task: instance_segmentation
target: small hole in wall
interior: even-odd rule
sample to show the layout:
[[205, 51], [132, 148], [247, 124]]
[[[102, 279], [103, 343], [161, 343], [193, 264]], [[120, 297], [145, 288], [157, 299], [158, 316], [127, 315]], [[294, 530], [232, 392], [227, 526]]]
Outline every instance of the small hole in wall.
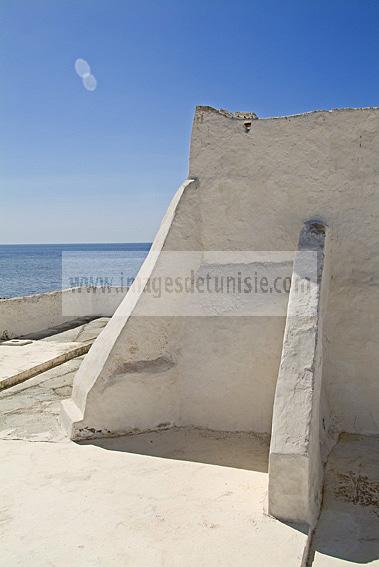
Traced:
[[245, 121], [244, 124], [245, 132], [249, 133], [248, 132], [250, 131], [252, 124], [252, 122], [250, 121]]
[[324, 235], [325, 235], [325, 227], [323, 224], [316, 221], [311, 223], [311, 229], [317, 233]]

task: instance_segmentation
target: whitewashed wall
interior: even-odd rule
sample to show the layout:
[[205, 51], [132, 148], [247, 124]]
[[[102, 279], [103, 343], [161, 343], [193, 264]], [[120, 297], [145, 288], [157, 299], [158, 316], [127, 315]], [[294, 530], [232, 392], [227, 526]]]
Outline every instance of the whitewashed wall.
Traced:
[[44, 330], [64, 323], [72, 319], [83, 317], [112, 316], [125, 295], [126, 291], [119, 288], [111, 288], [104, 290], [98, 288], [88, 290], [84, 287], [80, 291], [76, 288], [46, 293], [0, 300], [0, 339], [12, 338]]
[[[172, 201], [155, 241], [155, 250], [244, 250], [267, 251], [296, 250], [299, 233], [305, 220], [320, 218], [330, 227], [331, 285], [325, 325], [327, 351], [325, 363], [325, 393], [333, 418], [332, 426], [337, 430], [376, 434], [379, 430], [377, 407], [379, 354], [379, 329], [375, 308], [379, 303], [379, 164], [379, 109], [366, 109], [319, 112], [280, 118], [254, 120], [200, 106], [196, 112], [192, 135], [189, 176], [197, 181], [184, 184]], [[178, 318], [136, 317], [136, 306], [146, 301], [142, 294], [128, 294], [111, 322], [94, 345], [75, 378], [72, 400], [64, 406], [63, 418], [69, 432], [74, 437], [111, 434], [176, 424], [270, 433], [273, 402], [283, 340], [285, 317], [196, 317]], [[157, 264], [150, 256], [142, 267], [150, 278]]]
[[321, 111], [287, 117], [253, 120], [250, 131], [246, 132], [244, 121], [229, 117], [209, 107], [199, 107], [195, 117], [191, 145], [190, 176], [198, 178], [202, 224], [200, 228], [203, 248], [210, 249], [292, 250], [296, 248], [298, 235], [304, 221], [311, 218], [320, 218], [330, 227], [331, 245], [331, 279], [326, 327], [327, 357], [325, 364], [326, 390], [337, 430], [360, 433], [379, 433], [379, 415], [377, 404], [379, 393], [379, 328], [378, 319], [379, 291], [379, 108]]

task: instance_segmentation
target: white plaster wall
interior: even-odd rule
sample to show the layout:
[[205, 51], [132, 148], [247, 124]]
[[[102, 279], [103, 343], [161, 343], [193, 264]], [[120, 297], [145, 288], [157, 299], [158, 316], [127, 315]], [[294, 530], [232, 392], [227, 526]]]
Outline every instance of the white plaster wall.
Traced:
[[[285, 316], [234, 317], [228, 313], [228, 316], [204, 316], [176, 317], [171, 321], [172, 339], [168, 346], [176, 361], [176, 425], [201, 427], [218, 430], [241, 431], [251, 431], [270, 435], [274, 394], [280, 360], [285, 322]], [[208, 189], [197, 179], [196, 186], [183, 194], [178, 205], [178, 210], [169, 229], [163, 250], [214, 250], [218, 251], [239, 250], [257, 250], [247, 241], [241, 242], [241, 247], [226, 245], [222, 238], [225, 229], [223, 195], [215, 196], [213, 208], [219, 211], [219, 219], [215, 229], [218, 240], [214, 240], [215, 246], [208, 248], [204, 243], [204, 234], [208, 219], [204, 218], [202, 193]], [[285, 314], [288, 296], [284, 296], [281, 313]], [[288, 276], [292, 271], [292, 265], [288, 264]], [[142, 330], [140, 341], [145, 341]], [[198, 135], [195, 128], [192, 136]]]
[[0, 300], [0, 338], [12, 338], [44, 330], [64, 323], [72, 319], [88, 316], [92, 317], [99, 316], [112, 316], [124, 297], [127, 290], [112, 288], [103, 291], [99, 289], [92, 289], [88, 291], [84, 287], [81, 291], [68, 289], [64, 290]]
[[[379, 328], [372, 313], [372, 306], [378, 305], [379, 241], [379, 194], [378, 190], [379, 110], [372, 109], [319, 112], [296, 116], [252, 121], [251, 129], [245, 128], [244, 119], [201, 106], [196, 112], [191, 142], [190, 177], [197, 181], [184, 184], [172, 201], [153, 246], [157, 250], [244, 250], [261, 251], [295, 250], [304, 219], [319, 218], [326, 222], [331, 231], [331, 288], [326, 325], [327, 358], [325, 362], [325, 392], [337, 429], [366, 433], [378, 431], [377, 401], [379, 350]], [[75, 379], [72, 400], [64, 406], [63, 419], [72, 436], [96, 435], [146, 429], [172, 424], [270, 433], [274, 393], [281, 354], [285, 317], [170, 318], [136, 317], [136, 308], [147, 301], [145, 295], [131, 293], [127, 296], [109, 325], [95, 343]], [[157, 269], [156, 261], [149, 256], [141, 269], [149, 276]]]
[[[154, 317], [138, 316], [150, 300], [147, 294], [137, 292], [132, 285], [126, 298], [90, 351], [75, 378], [72, 400], [64, 403], [62, 417], [65, 426], [73, 437], [84, 437], [185, 425], [224, 430], [244, 430], [270, 434], [273, 400], [284, 331], [285, 317], [245, 317], [241, 316], [213, 317], [200, 316]], [[159, 275], [161, 257], [155, 255], [161, 250], [202, 250], [198, 184], [190, 181], [185, 183], [174, 197], [152, 247], [151, 252], [140, 271], [140, 279]]]
[[228, 117], [208, 107], [199, 107], [195, 116], [191, 147], [190, 176], [199, 179], [202, 245], [206, 249], [294, 250], [304, 219], [322, 218], [331, 229], [331, 283], [326, 330], [328, 352], [325, 369], [326, 382], [325, 387], [337, 430], [364, 433], [379, 433], [378, 397], [379, 393], [379, 326], [377, 318], [379, 297], [379, 109], [362, 109], [323, 111], [289, 117], [253, 120], [251, 129], [247, 134], [243, 121]]
[[274, 394], [279, 364], [285, 321], [285, 317], [246, 317], [190, 317], [183, 323], [180, 358], [178, 364], [178, 376], [180, 399], [180, 425], [193, 425], [218, 430], [236, 431], [241, 430], [269, 434], [271, 427]]

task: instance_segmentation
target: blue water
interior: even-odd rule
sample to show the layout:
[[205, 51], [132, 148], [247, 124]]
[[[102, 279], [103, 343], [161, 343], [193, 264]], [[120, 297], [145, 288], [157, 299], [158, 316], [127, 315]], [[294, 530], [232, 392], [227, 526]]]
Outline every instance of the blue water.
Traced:
[[101, 285], [102, 280], [111, 285], [127, 285], [128, 281], [136, 275], [150, 248], [150, 243], [119, 243], [115, 244], [57, 244], [35, 245], [0, 245], [0, 298], [6, 298], [58, 290], [69, 286], [71, 282], [82, 281], [87, 278], [95, 285]]

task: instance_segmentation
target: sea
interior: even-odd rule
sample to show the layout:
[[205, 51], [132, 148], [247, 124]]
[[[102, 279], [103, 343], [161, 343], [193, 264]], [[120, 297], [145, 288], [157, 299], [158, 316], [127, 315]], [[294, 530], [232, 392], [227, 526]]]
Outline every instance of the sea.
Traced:
[[0, 245], [0, 298], [8, 298], [47, 292], [80, 285], [98, 285], [124, 286], [130, 285], [147, 255], [152, 243], [136, 243], [90, 244], [46, 244]]

